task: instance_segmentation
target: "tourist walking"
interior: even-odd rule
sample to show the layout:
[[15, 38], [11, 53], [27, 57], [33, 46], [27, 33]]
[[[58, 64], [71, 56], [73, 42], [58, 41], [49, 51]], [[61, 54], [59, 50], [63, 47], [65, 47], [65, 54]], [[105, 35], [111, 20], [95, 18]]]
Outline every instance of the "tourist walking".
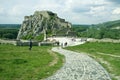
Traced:
[[33, 49], [32, 48], [32, 40], [30, 38], [29, 46], [29, 50]]

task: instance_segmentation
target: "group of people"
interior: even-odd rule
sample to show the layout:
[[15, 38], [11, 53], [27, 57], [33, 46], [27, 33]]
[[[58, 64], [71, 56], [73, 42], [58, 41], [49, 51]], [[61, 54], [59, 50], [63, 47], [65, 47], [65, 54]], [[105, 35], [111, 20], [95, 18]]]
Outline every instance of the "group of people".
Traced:
[[67, 46], [67, 42], [63, 43], [61, 43], [61, 47], [63, 47]]
[[57, 45], [63, 47], [67, 46], [68, 43], [67, 42], [63, 43], [57, 42]]

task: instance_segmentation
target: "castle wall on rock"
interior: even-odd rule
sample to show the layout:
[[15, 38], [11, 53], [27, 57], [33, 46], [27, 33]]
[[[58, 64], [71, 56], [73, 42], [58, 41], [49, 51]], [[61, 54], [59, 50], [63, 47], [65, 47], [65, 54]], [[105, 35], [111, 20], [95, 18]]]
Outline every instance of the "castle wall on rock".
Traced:
[[[70, 30], [71, 26], [71, 23], [70, 23], [66, 21], [64, 20], [66, 19], [59, 18], [56, 13], [54, 13], [50, 11], [36, 11], [33, 15], [27, 16], [24, 17], [24, 20], [22, 24], [18, 34], [17, 39], [29, 39], [33, 38], [31, 39], [36, 39], [40, 37], [44, 34], [44, 30], [46, 30], [47, 37], [48, 36], [52, 36], [53, 34], [57, 34], [58, 31], [59, 33], [63, 32], [64, 29]], [[67, 33], [62, 33], [65, 34]]]

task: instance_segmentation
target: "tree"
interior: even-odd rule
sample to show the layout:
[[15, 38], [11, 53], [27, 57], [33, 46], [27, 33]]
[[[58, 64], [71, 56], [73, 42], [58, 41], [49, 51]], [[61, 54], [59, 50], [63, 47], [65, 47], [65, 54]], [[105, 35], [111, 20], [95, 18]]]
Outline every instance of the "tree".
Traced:
[[10, 33], [5, 33], [7, 34], [3, 34], [3, 38], [11, 39], [15, 39], [16, 36], [14, 34]]

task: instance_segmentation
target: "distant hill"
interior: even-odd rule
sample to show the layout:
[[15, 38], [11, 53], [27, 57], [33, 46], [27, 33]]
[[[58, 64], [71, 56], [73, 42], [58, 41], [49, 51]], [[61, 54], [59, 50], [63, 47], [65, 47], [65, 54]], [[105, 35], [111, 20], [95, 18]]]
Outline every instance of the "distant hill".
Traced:
[[[96, 25], [96, 26], [108, 28], [114, 29], [120, 29], [120, 24], [120, 20], [115, 20], [117, 21], [110, 21], [99, 24]], [[119, 27], [119, 28], [118, 28], [118, 27]]]
[[80, 27], [78, 28], [83, 27], [87, 27], [85, 28], [94, 27], [100, 27], [109, 28], [113, 28], [120, 27], [120, 20], [116, 20], [114, 21], [110, 21], [97, 24], [87, 25], [75, 24], [72, 25], [72, 27]]
[[90, 27], [91, 25], [79, 24], [73, 24], [72, 27]]
[[5, 30], [5, 28], [12, 29], [14, 29], [12, 28], [16, 29], [20, 28], [21, 24], [0, 24], [0, 28], [4, 28]]

